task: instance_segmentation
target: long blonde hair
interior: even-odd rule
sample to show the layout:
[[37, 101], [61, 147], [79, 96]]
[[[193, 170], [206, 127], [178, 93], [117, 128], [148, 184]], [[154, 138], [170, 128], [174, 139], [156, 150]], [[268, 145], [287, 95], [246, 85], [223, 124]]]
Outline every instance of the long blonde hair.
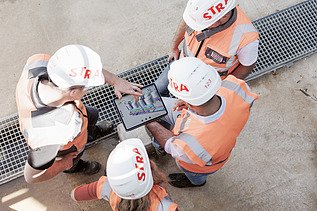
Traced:
[[[147, 195], [139, 199], [131, 200], [126, 199], [122, 199], [117, 208], [120, 211], [144, 211], [148, 209], [151, 205], [151, 201], [149, 199], [149, 194], [147, 194]], [[154, 185], [162, 185], [166, 184], [168, 180], [165, 174], [159, 169], [154, 161], [150, 160], [150, 164], [152, 172], [153, 179], [154, 181]]]

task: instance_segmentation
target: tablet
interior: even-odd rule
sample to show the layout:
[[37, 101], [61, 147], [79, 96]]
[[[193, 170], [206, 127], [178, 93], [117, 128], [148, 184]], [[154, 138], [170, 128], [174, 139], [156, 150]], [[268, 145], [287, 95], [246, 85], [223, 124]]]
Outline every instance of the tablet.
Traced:
[[167, 110], [157, 89], [154, 83], [141, 88], [143, 95], [139, 97], [139, 99], [136, 103], [133, 95], [125, 95], [119, 100], [118, 98], [114, 99], [114, 103], [117, 110], [125, 128], [128, 131], [136, 128], [167, 114]]

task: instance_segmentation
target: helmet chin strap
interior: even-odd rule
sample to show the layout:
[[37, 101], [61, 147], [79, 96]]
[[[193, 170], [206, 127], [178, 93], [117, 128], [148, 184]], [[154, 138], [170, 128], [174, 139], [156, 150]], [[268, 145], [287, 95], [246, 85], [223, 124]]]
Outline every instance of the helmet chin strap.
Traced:
[[[198, 42], [200, 42], [210, 37], [215, 34], [228, 28], [229, 27], [236, 21], [237, 17], [237, 9], [235, 8], [231, 11], [233, 12], [229, 20], [224, 24], [215, 28], [211, 29], [207, 29], [202, 31], [202, 33], [196, 35], [196, 38]], [[188, 34], [190, 34], [189, 32]]]

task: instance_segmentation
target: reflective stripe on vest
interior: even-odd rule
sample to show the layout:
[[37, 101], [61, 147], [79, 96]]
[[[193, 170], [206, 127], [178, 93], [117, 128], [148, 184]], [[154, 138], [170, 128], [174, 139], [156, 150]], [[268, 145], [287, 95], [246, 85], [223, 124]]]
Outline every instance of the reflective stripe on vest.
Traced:
[[202, 166], [209, 165], [211, 164], [212, 156], [203, 148], [195, 137], [189, 134], [183, 133], [182, 133], [178, 135], [178, 139], [175, 139], [171, 141], [179, 146], [183, 146], [184, 148], [188, 147], [187, 151], [188, 150], [190, 150], [193, 152], [190, 154], [194, 155], [193, 159], [196, 159], [198, 165]]
[[[202, 60], [206, 63], [214, 67], [219, 72], [230, 74], [239, 64], [237, 55], [238, 50], [242, 48], [246, 45], [260, 38], [258, 32], [251, 22], [245, 15], [241, 9], [237, 6], [238, 17], [235, 23], [231, 26], [225, 30], [215, 34], [205, 40], [197, 57]], [[185, 33], [185, 38], [182, 45], [182, 56], [195, 56], [197, 53], [198, 47], [201, 43], [197, 41], [196, 37], [200, 32], [195, 31], [190, 35], [187, 33]], [[217, 62], [212, 59], [213, 58], [212, 54], [208, 53], [211, 50], [218, 52], [214, 55], [220, 55], [225, 58], [222, 63]]]
[[182, 121], [178, 132], [176, 133], [179, 134], [180, 132], [181, 131], [184, 129], [187, 119], [188, 120], [189, 115], [187, 112], [185, 114], [184, 112], [184, 116]]
[[224, 112], [217, 119], [212, 122], [207, 124], [203, 122], [198, 118], [185, 110], [183, 110], [181, 116], [176, 121], [173, 131], [174, 135], [172, 143], [184, 152], [191, 162], [190, 163], [177, 159], [176, 160], [180, 166], [189, 171], [199, 173], [210, 173], [215, 171], [222, 167], [227, 161], [236, 142], [236, 139], [247, 122], [250, 112], [250, 108], [254, 100], [257, 99], [257, 95], [250, 91], [246, 83], [242, 80], [240, 80], [231, 75], [230, 75], [225, 79], [223, 84], [217, 93], [220, 96], [225, 99], [224, 107]]
[[[19, 117], [20, 129], [24, 136], [29, 146], [33, 149], [47, 144], [53, 144], [58, 141], [58, 144], [63, 143], [62, 151], [69, 149], [74, 146], [75, 146], [78, 152], [83, 150], [87, 141], [87, 128], [88, 124], [87, 113], [85, 107], [81, 101], [75, 101], [71, 104], [69, 103], [57, 108], [53, 108], [45, 105], [40, 101], [37, 90], [37, 86], [40, 82], [39, 78], [47, 74], [46, 68], [50, 56], [46, 54], [36, 54], [29, 58], [24, 68], [16, 89], [16, 97]], [[64, 127], [66, 129], [62, 131], [59, 129]]]
[[[217, 68], [216, 66], [217, 71], [221, 70], [220, 72], [226, 71], [227, 70], [237, 62], [235, 56], [237, 53], [242, 36], [246, 33], [253, 32], [258, 32], [255, 27], [251, 24], [245, 24], [239, 25], [235, 28], [229, 49], [228, 54], [231, 55], [231, 56], [227, 62], [225, 68]], [[187, 46], [186, 41], [184, 41], [183, 44], [183, 52], [185, 57], [194, 57], [194, 53], [190, 50], [188, 44]], [[211, 36], [210, 40], [212, 38]]]
[[243, 90], [241, 86], [238, 85], [233, 82], [224, 80], [222, 83], [222, 86], [233, 91], [238, 95], [251, 106], [253, 103], [255, 99], [254, 97], [250, 96]]

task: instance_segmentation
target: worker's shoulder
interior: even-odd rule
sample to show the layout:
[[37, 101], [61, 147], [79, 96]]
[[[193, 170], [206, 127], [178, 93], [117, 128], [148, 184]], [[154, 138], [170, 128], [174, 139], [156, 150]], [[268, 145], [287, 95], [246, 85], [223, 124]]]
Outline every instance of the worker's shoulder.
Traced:
[[30, 56], [27, 61], [26, 63], [28, 64], [38, 61], [47, 61], [49, 60], [51, 56], [48, 54], [35, 54], [31, 56]]

